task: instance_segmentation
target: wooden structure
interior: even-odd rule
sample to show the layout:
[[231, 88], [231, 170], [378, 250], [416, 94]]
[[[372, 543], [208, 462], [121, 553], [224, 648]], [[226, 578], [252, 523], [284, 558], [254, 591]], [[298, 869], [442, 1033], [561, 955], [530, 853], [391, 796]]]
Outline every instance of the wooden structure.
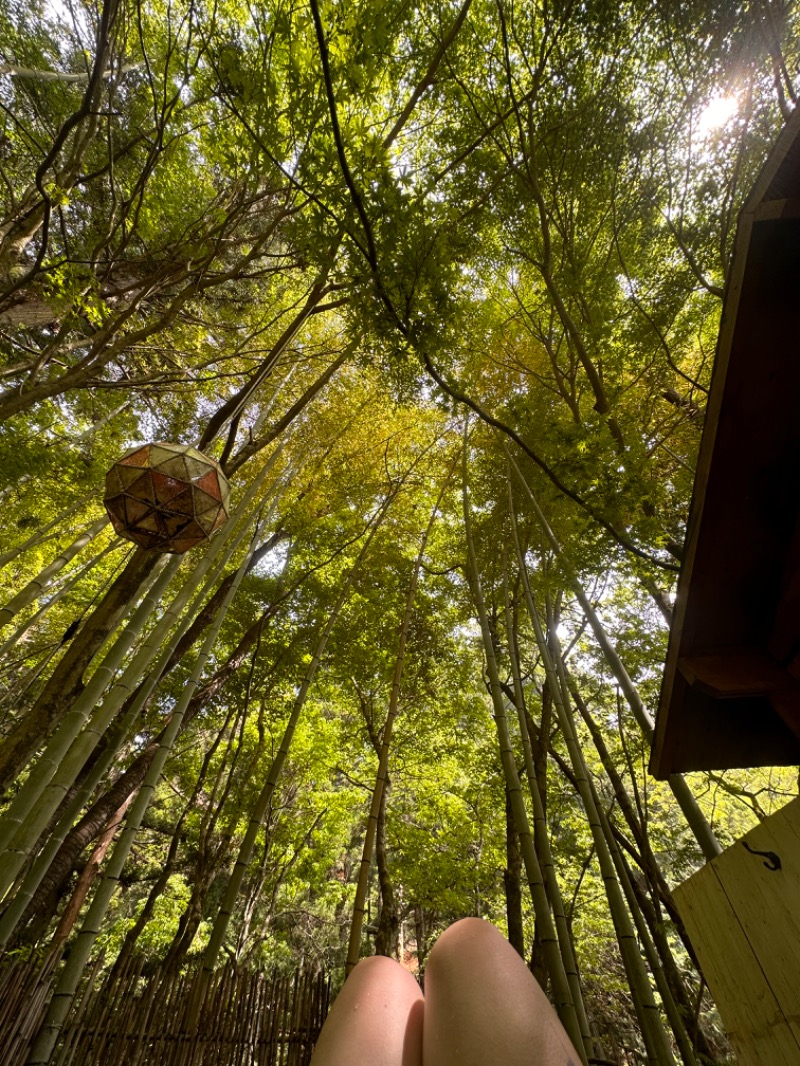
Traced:
[[[726, 292], [714, 373], [709, 398], [651, 758], [651, 772], [660, 779], [683, 771], [798, 764], [800, 760], [800, 108], [787, 123], [740, 217], [734, 258]], [[675, 890], [675, 900], [742, 1066], [800, 1066], [800, 798], [770, 817]]]
[[674, 899], [699, 956], [705, 976], [717, 1004], [741, 1066], [796, 1066], [800, 1061], [800, 851], [800, 799], [796, 799], [762, 823], [674, 891]]
[[796, 111], [784, 128], [740, 217], [735, 253], [727, 289], [701, 448], [651, 760], [651, 772], [660, 779], [678, 771], [800, 764], [800, 314], [800, 114]]
[[[133, 960], [120, 971], [99, 979], [97, 968], [91, 973], [68, 1017], [52, 1059], [53, 1066], [287, 1066], [307, 1066], [329, 1006], [330, 983], [324, 975], [299, 974], [292, 977], [271, 977], [258, 973], [236, 972], [229, 967], [211, 974], [198, 970], [189, 974], [158, 970], [143, 977], [143, 960]], [[0, 970], [0, 1056], [3, 1066], [23, 1066], [52, 996], [54, 958], [43, 965], [16, 964]]]

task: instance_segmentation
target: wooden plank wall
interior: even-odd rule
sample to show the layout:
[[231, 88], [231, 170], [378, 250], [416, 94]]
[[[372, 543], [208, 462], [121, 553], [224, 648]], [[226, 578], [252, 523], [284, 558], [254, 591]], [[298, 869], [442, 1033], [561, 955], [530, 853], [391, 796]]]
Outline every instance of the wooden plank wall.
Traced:
[[[237, 973], [229, 967], [209, 975], [200, 970], [190, 973], [153, 972], [144, 977], [142, 960], [133, 961], [121, 971], [99, 978], [99, 966], [90, 974], [67, 1020], [52, 1060], [54, 1066], [223, 1066], [307, 1066], [329, 1006], [329, 980], [323, 975], [298, 974], [279, 978], [257, 973]], [[0, 1060], [4, 1066], [22, 1066], [42, 1020], [52, 989], [52, 962], [44, 968], [19, 964], [0, 971]]]
[[771, 816], [683, 884], [674, 893], [675, 902], [692, 939], [705, 976], [742, 1066], [800, 1066], [800, 799], [796, 799]]

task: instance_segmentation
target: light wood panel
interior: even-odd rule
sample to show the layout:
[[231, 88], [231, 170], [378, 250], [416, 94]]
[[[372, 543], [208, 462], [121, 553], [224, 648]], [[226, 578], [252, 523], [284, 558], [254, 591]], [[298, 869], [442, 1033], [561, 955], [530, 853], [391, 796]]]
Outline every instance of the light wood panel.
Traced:
[[725, 1026], [736, 1049], [740, 1066], [800, 1066], [800, 799], [795, 799], [694, 875], [675, 891], [675, 902], [689, 932], [710, 989], [716, 1001]]

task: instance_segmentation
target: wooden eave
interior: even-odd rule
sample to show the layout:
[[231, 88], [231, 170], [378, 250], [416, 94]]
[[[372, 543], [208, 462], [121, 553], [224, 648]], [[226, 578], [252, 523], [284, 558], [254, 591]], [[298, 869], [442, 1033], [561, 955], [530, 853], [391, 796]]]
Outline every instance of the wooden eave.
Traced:
[[658, 779], [680, 771], [800, 764], [800, 109], [788, 120], [739, 218], [733, 262], [724, 297], [723, 312], [690, 513], [686, 543], [657, 716], [650, 769]]

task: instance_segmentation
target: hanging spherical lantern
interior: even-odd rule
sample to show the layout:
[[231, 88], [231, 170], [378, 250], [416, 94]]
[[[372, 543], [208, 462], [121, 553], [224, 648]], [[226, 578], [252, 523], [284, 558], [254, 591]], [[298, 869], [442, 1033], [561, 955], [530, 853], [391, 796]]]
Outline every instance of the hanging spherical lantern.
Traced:
[[209, 538], [228, 518], [230, 487], [218, 463], [191, 446], [158, 442], [135, 448], [118, 460], [106, 475], [105, 507], [117, 534], [149, 550], [180, 554]]

